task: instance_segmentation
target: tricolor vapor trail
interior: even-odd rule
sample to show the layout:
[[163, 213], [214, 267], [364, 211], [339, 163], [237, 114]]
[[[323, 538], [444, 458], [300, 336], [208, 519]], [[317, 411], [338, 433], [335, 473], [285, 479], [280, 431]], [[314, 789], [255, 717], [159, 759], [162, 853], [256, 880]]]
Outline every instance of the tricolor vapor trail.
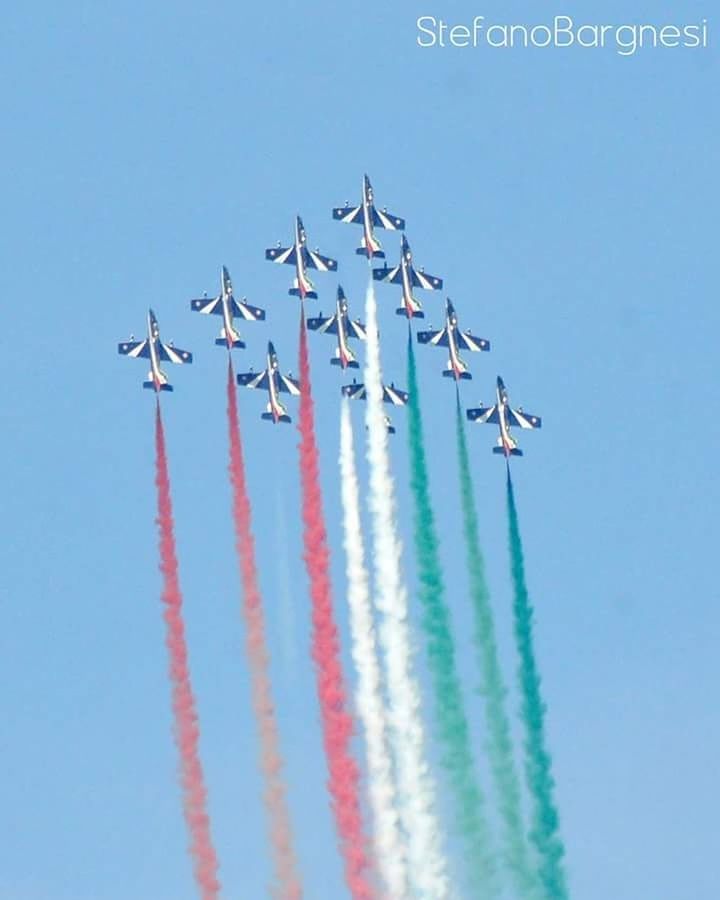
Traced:
[[514, 590], [514, 626], [516, 643], [520, 661], [519, 672], [522, 720], [525, 730], [525, 768], [533, 809], [530, 837], [538, 852], [540, 861], [539, 877], [547, 900], [567, 900], [568, 892], [563, 861], [565, 849], [559, 833], [559, 818], [554, 796], [554, 782], [550, 755], [547, 749], [545, 730], [545, 705], [542, 699], [533, 638], [533, 610], [530, 602], [526, 583], [523, 551], [513, 487], [508, 464], [507, 471], [507, 493], [508, 531], [512, 581]]
[[232, 488], [232, 503], [236, 548], [239, 561], [243, 596], [243, 614], [246, 630], [246, 647], [249, 666], [253, 707], [260, 741], [260, 762], [265, 782], [264, 802], [269, 822], [276, 883], [273, 888], [273, 895], [284, 900], [300, 900], [302, 889], [298, 872], [283, 774], [284, 765], [280, 749], [280, 740], [272, 695], [262, 602], [256, 569], [254, 537], [251, 526], [251, 510], [247, 489], [233, 365], [228, 359], [227, 406], [230, 457], [229, 472]]
[[517, 897], [521, 900], [530, 900], [537, 896], [537, 886], [530, 865], [524, 831], [520, 786], [513, 751], [512, 739], [506, 704], [506, 688], [503, 680], [495, 634], [495, 628], [479, 535], [478, 519], [460, 395], [456, 391], [456, 435], [464, 534], [472, 609], [475, 621], [475, 640], [481, 673], [480, 692], [484, 700], [487, 734], [485, 743], [502, 826], [502, 848], [505, 865], [509, 871]]
[[498, 896], [495, 855], [491, 845], [484, 800], [476, 770], [461, 685], [455, 659], [455, 647], [451, 631], [450, 614], [445, 598], [445, 582], [439, 555], [439, 543], [430, 494], [422, 420], [420, 393], [411, 329], [409, 324], [407, 349], [408, 401], [408, 424], [411, 492], [414, 510], [414, 535], [422, 615], [421, 620], [426, 639], [429, 667], [434, 693], [437, 729], [442, 749], [441, 761], [449, 779], [457, 828], [465, 844], [465, 868], [472, 880], [474, 896], [481, 898], [494, 898]]
[[382, 684], [382, 675], [373, 614], [361, 521], [359, 488], [355, 457], [352, 422], [348, 398], [342, 398], [340, 428], [340, 472], [344, 536], [353, 660], [357, 673], [356, 706], [364, 728], [370, 800], [374, 823], [374, 842], [378, 867], [388, 898], [402, 899], [408, 895], [407, 853], [396, 807], [397, 800]]
[[359, 792], [359, 771], [350, 749], [354, 722], [347, 709], [346, 689], [341, 665], [338, 633], [333, 611], [329, 566], [329, 554], [319, 479], [319, 461], [315, 433], [314, 412], [305, 322], [301, 308], [299, 336], [300, 404], [298, 429], [300, 434], [299, 454], [302, 503], [304, 558], [309, 578], [312, 609], [312, 655], [315, 663], [325, 751], [329, 774], [329, 790], [345, 868], [346, 882], [354, 900], [368, 900], [374, 895], [370, 878], [371, 867], [362, 820]]
[[398, 776], [401, 821], [407, 835], [410, 875], [415, 897], [425, 900], [444, 900], [450, 892], [435, 807], [435, 787], [427, 764], [419, 687], [413, 669], [413, 657], [408, 618], [408, 599], [402, 573], [402, 549], [397, 530], [394, 484], [390, 468], [387, 427], [382, 406], [383, 396], [376, 300], [372, 279], [366, 294], [366, 317], [367, 339], [365, 378], [367, 397], [367, 451], [369, 466], [369, 503], [372, 521], [376, 598], [379, 614], [379, 633], [385, 657], [387, 693], [389, 705], [392, 744]]
[[203, 900], [215, 900], [219, 895], [220, 885], [217, 877], [218, 863], [211, 837], [203, 772], [198, 752], [199, 730], [195, 701], [191, 684], [182, 608], [182, 595], [180, 590], [169, 477], [163, 424], [158, 400], [156, 406], [155, 427], [157, 500], [158, 504], [157, 522], [159, 533], [160, 567], [163, 578], [162, 598], [166, 628], [166, 642], [169, 653], [169, 670], [172, 688], [172, 703], [175, 739], [180, 755], [180, 771], [184, 813], [190, 836], [190, 850], [193, 860], [195, 878]]

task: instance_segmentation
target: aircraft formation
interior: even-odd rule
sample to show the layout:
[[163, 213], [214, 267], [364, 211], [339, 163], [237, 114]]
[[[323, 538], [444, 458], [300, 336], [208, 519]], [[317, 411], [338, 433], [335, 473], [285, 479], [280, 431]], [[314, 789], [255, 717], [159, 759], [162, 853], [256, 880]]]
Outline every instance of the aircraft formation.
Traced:
[[[384, 261], [382, 266], [372, 269], [373, 281], [401, 286], [401, 301], [396, 313], [410, 320], [424, 317], [421, 301], [414, 295], [417, 289], [432, 291], [443, 290], [443, 279], [429, 274], [414, 264], [412, 252], [405, 234], [401, 234], [400, 261], [395, 267], [388, 266], [382, 246], [374, 229], [405, 232], [405, 220], [376, 206], [370, 178], [364, 175], [361, 202], [356, 206], [346, 205], [332, 209], [333, 219], [343, 223], [361, 225], [363, 232], [356, 254], [365, 256], [371, 265], [375, 257]], [[235, 297], [229, 271], [224, 265], [221, 270], [221, 287], [218, 296], [191, 299], [190, 306], [193, 311], [222, 317], [222, 327], [214, 343], [229, 350], [244, 349], [246, 345], [235, 322], [240, 319], [249, 322], [266, 320], [265, 311]], [[336, 272], [338, 261], [308, 248], [307, 234], [301, 217], [296, 215], [293, 243], [286, 248], [280, 244], [265, 251], [266, 261], [294, 266], [294, 278], [288, 294], [304, 300], [317, 299], [317, 293], [308, 271]], [[496, 404], [466, 409], [468, 421], [497, 426], [500, 432], [492, 452], [508, 458], [524, 455], [511, 431], [513, 427], [531, 430], [541, 428], [542, 418], [511, 406], [503, 379], [497, 376]], [[456, 381], [473, 379], [469, 367], [459, 352], [488, 352], [491, 342], [460, 329], [457, 312], [449, 296], [446, 303], [444, 328], [437, 330], [417, 331], [418, 343], [447, 349], [448, 359], [442, 375]], [[148, 337], [140, 342], [131, 338], [117, 346], [121, 355], [150, 360], [150, 370], [143, 387], [158, 392], [174, 390], [160, 363], [192, 364], [192, 354], [161, 340], [158, 320], [151, 309], [147, 319]], [[336, 338], [336, 349], [329, 362], [343, 370], [360, 368], [357, 357], [349, 342], [366, 340], [367, 330], [360, 319], [351, 319], [348, 300], [342, 287], [338, 284], [335, 312], [329, 316], [307, 317], [307, 328]], [[282, 375], [273, 343], [268, 342], [265, 367], [260, 373], [252, 370], [236, 375], [239, 386], [267, 391], [268, 400], [261, 418], [274, 424], [292, 422], [291, 417], [280, 399], [281, 394], [300, 395], [303, 386], [290, 374]], [[392, 384], [383, 386], [383, 401], [394, 406], [406, 406], [409, 395]], [[365, 386], [354, 380], [340, 389], [350, 399], [366, 399]], [[388, 433], [395, 431], [390, 419], [386, 417]]]

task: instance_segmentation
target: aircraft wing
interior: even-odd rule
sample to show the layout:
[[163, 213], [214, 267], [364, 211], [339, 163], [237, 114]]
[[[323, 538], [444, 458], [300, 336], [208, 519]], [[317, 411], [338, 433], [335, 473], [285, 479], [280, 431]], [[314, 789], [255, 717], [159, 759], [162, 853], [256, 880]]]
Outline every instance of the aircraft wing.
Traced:
[[385, 211], [379, 211], [373, 206], [372, 217], [373, 225], [379, 227], [390, 230], [404, 230], [405, 224], [404, 220]]
[[402, 283], [402, 269], [401, 264], [393, 268], [385, 266], [384, 268], [373, 269], [373, 279], [377, 281], [382, 281], [387, 283], [398, 284]]
[[321, 271], [333, 271], [337, 270], [337, 261], [328, 257], [326, 257], [315, 251], [306, 250], [305, 251], [305, 261], [308, 268], [312, 268]]
[[419, 287], [428, 290], [437, 290], [443, 288], [443, 280], [435, 276], [429, 275], [412, 267], [411, 274], [411, 282], [414, 287]]
[[490, 342], [484, 339], [471, 335], [469, 331], [462, 332], [458, 329], [456, 336], [457, 343], [459, 348], [475, 352], [490, 350]]
[[333, 209], [333, 219], [347, 223], [362, 223], [363, 219], [362, 205], [355, 207], [342, 207]]
[[126, 355], [135, 358], [150, 358], [149, 341], [146, 339], [142, 341], [131, 341], [123, 342], [118, 345], [118, 352], [122, 355]]
[[329, 317], [315, 317], [307, 319], [307, 325], [311, 330], [318, 331], [321, 333], [333, 334], [337, 334], [338, 330], [337, 314]]
[[347, 326], [347, 337], [354, 337], [360, 340], [366, 340], [367, 334], [365, 325], [358, 320], [350, 320], [348, 317]]
[[[383, 402], [398, 406], [403, 406], [407, 404], [408, 400], [408, 394], [392, 385], [389, 386], [383, 385]], [[352, 384], [346, 385], [341, 388], [342, 394], [352, 399], [359, 399], [363, 400], [367, 399], [367, 392], [364, 384], [353, 382]]]
[[239, 373], [237, 376], [237, 381], [240, 386], [242, 386], [253, 389], [267, 389], [269, 381], [267, 370], [264, 370], [259, 373], [253, 372]]
[[212, 298], [207, 297], [192, 299], [191, 302], [191, 309], [206, 314], [218, 314], [222, 315], [222, 296]]
[[278, 373], [277, 380], [277, 387], [280, 392], [289, 393], [295, 396], [299, 396], [301, 392], [299, 382], [288, 375], [286, 376]]
[[248, 304], [244, 299], [238, 301], [233, 298], [231, 302], [231, 306], [232, 312], [235, 317], [242, 318], [249, 321], [265, 320], [265, 310]]
[[449, 344], [448, 332], [447, 327], [437, 331], [419, 331], [417, 334], [417, 339], [420, 344], [430, 344], [434, 346], [447, 347]]
[[266, 259], [280, 264], [285, 263], [295, 265], [297, 257], [295, 245], [289, 248], [277, 247], [266, 249], [265, 254]]
[[531, 429], [540, 428], [542, 424], [541, 418], [518, 409], [516, 410], [508, 407], [507, 412], [508, 421], [511, 425], [526, 429]]
[[500, 420], [497, 404], [490, 407], [479, 406], [481, 407], [467, 409], [466, 415], [469, 420], [480, 424], [484, 423], [499, 424]]
[[192, 363], [192, 353], [158, 341], [158, 356], [163, 361], [180, 364]]
[[397, 389], [394, 385], [388, 386], [383, 385], [383, 398], [384, 402], [399, 406], [403, 406], [407, 404], [409, 396], [407, 392]]
[[366, 399], [366, 392], [364, 384], [353, 382], [352, 384], [344, 385], [341, 389], [341, 393], [345, 396], [351, 399]]

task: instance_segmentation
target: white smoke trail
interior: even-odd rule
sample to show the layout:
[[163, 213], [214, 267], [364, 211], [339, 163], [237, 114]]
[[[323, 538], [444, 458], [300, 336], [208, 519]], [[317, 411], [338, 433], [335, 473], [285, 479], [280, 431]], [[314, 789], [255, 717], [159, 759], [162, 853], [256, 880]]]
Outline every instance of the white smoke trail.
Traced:
[[369, 782], [369, 793], [374, 823], [374, 838], [377, 862], [389, 898], [403, 898], [408, 894], [407, 851], [401, 831], [396, 805], [396, 794], [391, 756], [389, 751], [386, 716], [382, 687], [382, 676], [372, 610], [361, 523], [359, 490], [353, 442], [353, 432], [348, 398], [343, 398], [341, 410], [340, 449], [340, 467], [344, 533], [353, 660], [357, 673], [356, 706], [364, 728]]
[[401, 571], [402, 547], [397, 533], [394, 488], [389, 459], [387, 430], [382, 405], [382, 377], [374, 287], [371, 280], [366, 297], [367, 340], [365, 378], [367, 397], [366, 419], [368, 440], [367, 453], [370, 470], [369, 504], [372, 517], [376, 598], [379, 615], [379, 634], [385, 657], [391, 738], [397, 771], [401, 820], [408, 839], [410, 875], [414, 888], [414, 896], [423, 900], [443, 900], [449, 896], [449, 888], [435, 811], [435, 788], [425, 758], [419, 687], [413, 673], [412, 652], [408, 621], [408, 598]]

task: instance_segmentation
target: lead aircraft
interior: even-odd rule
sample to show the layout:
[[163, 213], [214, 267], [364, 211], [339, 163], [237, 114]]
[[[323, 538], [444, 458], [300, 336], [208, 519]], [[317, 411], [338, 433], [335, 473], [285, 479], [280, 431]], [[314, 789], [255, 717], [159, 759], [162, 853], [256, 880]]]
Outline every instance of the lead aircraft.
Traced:
[[223, 315], [223, 324], [219, 337], [214, 341], [217, 346], [226, 346], [228, 350], [235, 348], [242, 348], [246, 346], [234, 324], [234, 317], [239, 317], [249, 321], [259, 321], [265, 319], [265, 311], [247, 303], [244, 297], [238, 301], [234, 296], [231, 278], [227, 268], [222, 265], [221, 272], [221, 293], [212, 299], [206, 296], [190, 300], [192, 310], [205, 314]]
[[118, 351], [121, 355], [150, 360], [150, 370], [148, 374], [148, 380], [143, 382], [143, 388], [151, 389], [158, 393], [162, 391], [174, 391], [166, 375], [160, 368], [161, 361], [177, 364], [187, 364], [192, 363], [192, 353], [175, 347], [172, 342], [166, 344], [161, 341], [158, 322], [154, 312], [150, 309], [147, 316], [148, 336], [145, 340], [135, 341], [132, 335], [128, 341], [119, 343]]
[[278, 243], [277, 247], [265, 250], [265, 259], [281, 264], [295, 265], [296, 273], [292, 288], [287, 292], [291, 295], [299, 296], [301, 300], [318, 298], [314, 286], [307, 273], [307, 269], [315, 269], [319, 271], [337, 271], [337, 261], [328, 257], [321, 255], [317, 250], [313, 251], [308, 250], [306, 232], [301, 218], [297, 215], [295, 226], [295, 237], [293, 245], [288, 248], [284, 248]]
[[400, 264], [393, 268], [388, 267], [386, 262], [385, 267], [373, 269], [373, 280], [402, 285], [402, 306], [395, 310], [398, 315], [405, 315], [409, 320], [414, 316], [425, 317], [419, 300], [413, 296], [413, 289], [418, 287], [427, 290], [438, 290], [443, 288], [443, 279], [425, 273], [423, 269], [418, 270], [413, 266], [411, 249], [404, 234], [401, 243], [401, 257]]
[[273, 343], [269, 341], [266, 358], [267, 364], [265, 369], [258, 374], [253, 371], [237, 374], [237, 381], [239, 385], [252, 389], [267, 389], [269, 398], [265, 413], [261, 414], [261, 419], [271, 421], [275, 424], [279, 422], [288, 423], [292, 421], [285, 408], [277, 397], [279, 393], [288, 393], [295, 396], [299, 396], [301, 392], [299, 382], [291, 377], [290, 373], [284, 376], [280, 373], [278, 360]]
[[498, 376], [497, 381], [497, 403], [490, 407], [481, 406], [467, 410], [467, 418], [471, 421], [481, 424], [489, 423], [498, 425], [500, 432], [497, 442], [497, 446], [493, 447], [493, 453], [504, 455], [507, 459], [511, 456], [522, 456], [523, 452], [518, 446], [516, 441], [510, 433], [510, 427], [515, 426], [525, 429], [536, 429], [541, 427], [542, 421], [540, 417], [524, 412], [521, 407], [514, 409], [510, 407], [507, 392], [502, 378]]
[[348, 338], [356, 338], [360, 340], [366, 340], [367, 334], [364, 326], [359, 319], [351, 320], [348, 313], [348, 303], [342, 287], [338, 285], [336, 305], [336, 312], [333, 316], [308, 318], [307, 323], [309, 329], [328, 334], [337, 335], [337, 348], [334, 356], [330, 361], [331, 365], [339, 365], [344, 370], [348, 368], [359, 368], [359, 364], [348, 343]]
[[405, 226], [404, 220], [387, 212], [385, 208], [379, 211], [375, 208], [373, 189], [368, 176], [363, 176], [362, 201], [359, 206], [351, 207], [347, 202], [344, 207], [334, 208], [332, 212], [334, 219], [347, 223], [359, 224], [363, 226], [363, 234], [360, 247], [355, 250], [358, 255], [365, 255], [370, 261], [373, 257], [384, 258], [385, 254], [379, 241], [374, 234], [375, 227], [391, 230], [404, 230]]
[[459, 348], [475, 352], [490, 350], [490, 342], [485, 339], [474, 337], [469, 330], [463, 332], [459, 329], [457, 315], [451, 300], [446, 298], [446, 323], [444, 328], [438, 331], [422, 331], [417, 333], [418, 343], [449, 348], [449, 359], [446, 367], [441, 374], [446, 377], [452, 377], [457, 381], [461, 379], [471, 379], [472, 375], [467, 365], [459, 354]]

